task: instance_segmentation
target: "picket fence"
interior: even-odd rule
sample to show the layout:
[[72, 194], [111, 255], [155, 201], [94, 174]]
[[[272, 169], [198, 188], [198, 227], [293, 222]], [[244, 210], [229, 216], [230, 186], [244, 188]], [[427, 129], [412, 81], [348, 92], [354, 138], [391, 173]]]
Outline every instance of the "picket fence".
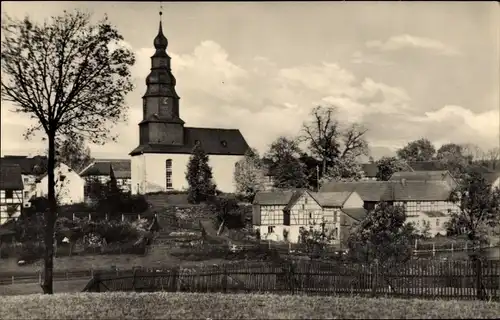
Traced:
[[188, 270], [182, 269], [166, 269], [162, 270], [138, 269], [119, 275], [104, 272], [95, 274], [84, 290], [93, 292], [114, 291], [129, 291], [146, 292], [159, 291], [182, 292], [215, 292], [236, 293], [247, 292], [294, 294], [355, 295], [457, 299], [481, 299], [500, 300], [500, 261], [459, 261], [413, 260], [405, 264], [383, 265], [376, 264], [368, 265], [337, 262], [303, 261], [273, 263], [269, 262], [232, 264]]

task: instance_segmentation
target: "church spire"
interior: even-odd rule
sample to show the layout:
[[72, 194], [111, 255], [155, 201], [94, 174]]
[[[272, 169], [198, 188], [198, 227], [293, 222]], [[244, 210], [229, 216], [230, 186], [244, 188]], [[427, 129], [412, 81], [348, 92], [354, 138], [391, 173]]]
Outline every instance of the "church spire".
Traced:
[[168, 45], [168, 39], [164, 36], [162, 28], [162, 6], [160, 3], [160, 8], [159, 15], [160, 17], [158, 34], [155, 38], [154, 41], [154, 45], [158, 52], [159, 51], [165, 51]]

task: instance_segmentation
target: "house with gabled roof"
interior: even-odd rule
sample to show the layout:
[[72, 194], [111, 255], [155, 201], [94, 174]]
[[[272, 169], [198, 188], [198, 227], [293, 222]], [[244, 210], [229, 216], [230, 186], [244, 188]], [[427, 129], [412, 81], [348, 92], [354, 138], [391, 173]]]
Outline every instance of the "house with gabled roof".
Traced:
[[386, 202], [404, 207], [409, 221], [418, 220], [428, 220], [429, 214], [432, 214], [437, 217], [436, 212], [440, 212], [442, 215], [433, 221], [434, 225], [433, 228], [440, 233], [445, 232], [445, 223], [450, 220], [452, 213], [459, 213], [459, 205], [449, 200], [454, 188], [446, 181], [407, 181], [403, 179], [398, 181], [369, 181], [347, 182], [339, 182], [333, 181], [326, 183], [321, 187], [320, 192], [355, 192], [359, 194], [364, 203], [364, 208], [370, 211], [374, 209], [376, 204], [382, 202]]
[[116, 179], [117, 185], [123, 192], [131, 192], [131, 161], [127, 159], [96, 159], [80, 172], [80, 176], [85, 180], [84, 195], [85, 201], [90, 200], [88, 199], [89, 193], [89, 185], [91, 182], [96, 180], [104, 184], [108, 182], [113, 175]]
[[366, 212], [363, 208], [363, 201], [356, 192], [339, 192], [317, 193], [302, 189], [295, 190], [281, 190], [258, 192], [253, 200], [253, 227], [260, 232], [262, 239], [295, 243], [299, 242], [300, 231], [301, 227], [308, 229], [312, 228], [317, 229], [321, 228], [321, 223], [325, 221], [325, 228], [333, 234], [334, 244], [338, 244], [347, 237], [352, 226], [366, 217]]
[[48, 160], [46, 156], [37, 156], [31, 157], [16, 155], [6, 155], [0, 159], [1, 163], [13, 165], [18, 165], [21, 169], [22, 179], [24, 188], [23, 191], [23, 207], [30, 207], [31, 205], [30, 200], [34, 197], [36, 197], [37, 187], [37, 182], [39, 181], [39, 177], [43, 175], [47, 172], [47, 168]]
[[[67, 165], [63, 163], [58, 163], [54, 170], [55, 191], [56, 199], [60, 205], [67, 205], [81, 203], [84, 201], [84, 190], [85, 180], [80, 175]], [[37, 183], [37, 190], [36, 195], [46, 197], [48, 196], [48, 175], [46, 174], [39, 178], [40, 183]]]
[[3, 160], [0, 164], [0, 225], [12, 220], [13, 219], [17, 219], [21, 214], [23, 202], [23, 191], [24, 187], [22, 177], [22, 170], [19, 164], [4, 163]]

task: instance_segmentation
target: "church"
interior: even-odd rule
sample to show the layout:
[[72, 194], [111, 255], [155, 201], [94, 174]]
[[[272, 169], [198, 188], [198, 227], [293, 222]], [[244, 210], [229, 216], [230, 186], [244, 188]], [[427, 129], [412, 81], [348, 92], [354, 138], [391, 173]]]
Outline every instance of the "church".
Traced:
[[168, 41], [163, 33], [161, 19], [158, 34], [154, 40], [155, 53], [151, 58], [151, 71], [146, 80], [146, 92], [143, 97], [143, 118], [139, 125], [139, 145], [130, 153], [131, 159], [131, 190], [133, 194], [175, 190], [186, 190], [188, 186], [186, 178], [187, 165], [194, 145], [200, 144], [209, 157], [209, 163], [212, 168], [213, 177], [218, 189], [224, 192], [234, 192], [235, 188], [233, 175], [236, 163], [241, 159], [249, 148], [248, 144], [238, 129], [205, 128], [187, 127], [180, 116], [180, 98], [176, 92], [176, 80], [171, 71], [171, 58], [167, 52]]

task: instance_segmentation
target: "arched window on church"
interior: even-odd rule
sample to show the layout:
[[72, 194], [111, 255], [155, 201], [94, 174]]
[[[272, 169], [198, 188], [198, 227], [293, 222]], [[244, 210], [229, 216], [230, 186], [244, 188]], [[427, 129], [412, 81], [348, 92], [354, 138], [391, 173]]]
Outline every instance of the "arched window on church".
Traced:
[[166, 173], [166, 189], [169, 190], [173, 189], [172, 178], [172, 161], [171, 159], [167, 159], [165, 163]]

